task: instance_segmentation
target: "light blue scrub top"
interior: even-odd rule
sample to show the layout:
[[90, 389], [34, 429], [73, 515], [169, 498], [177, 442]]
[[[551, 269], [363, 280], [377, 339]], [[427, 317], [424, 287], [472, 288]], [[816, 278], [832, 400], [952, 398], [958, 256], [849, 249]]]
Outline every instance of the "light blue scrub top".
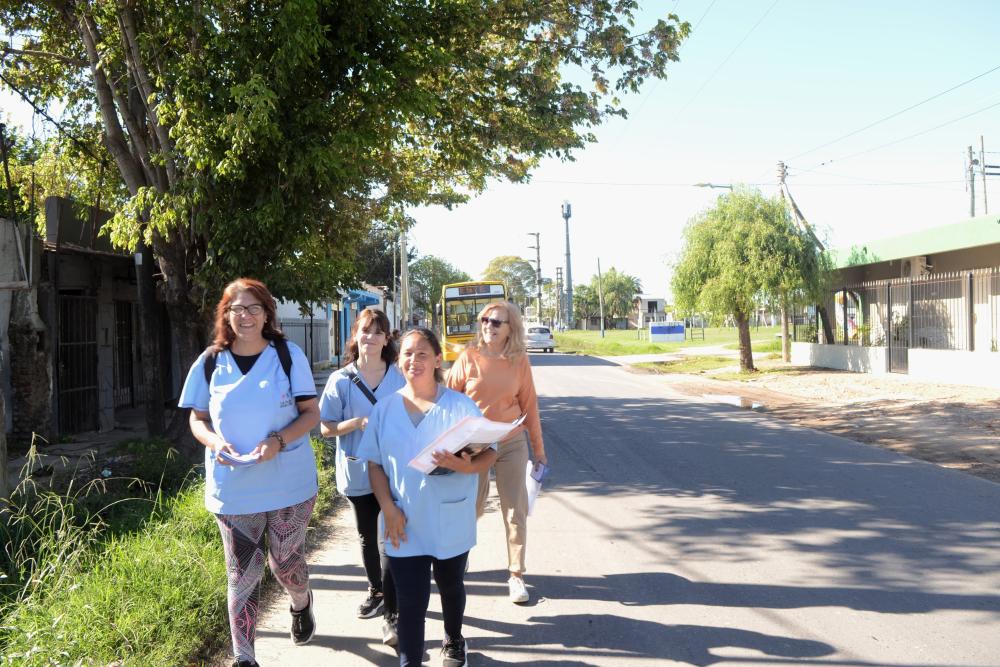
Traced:
[[[266, 347], [246, 375], [242, 374], [228, 349], [219, 353], [210, 385], [204, 380], [204, 352], [192, 365], [181, 392], [178, 406], [209, 412], [213, 429], [241, 454], [248, 454], [271, 432], [284, 428], [299, 416], [294, 397], [317, 394], [310, 363], [298, 346], [288, 341], [292, 363], [290, 371], [291, 379], [285, 374], [273, 344]], [[218, 464], [208, 447], [205, 453], [206, 482], [205, 487], [205, 502], [207, 510], [216, 514], [248, 514], [282, 509], [308, 500], [318, 492], [317, 470], [307, 434], [286, 444], [286, 448], [271, 460], [244, 467], [232, 467]]]
[[[398, 393], [379, 401], [371, 415], [360, 444], [358, 457], [381, 465], [387, 476], [392, 497], [407, 519], [405, 530], [407, 539], [396, 548], [386, 539], [385, 550], [387, 555], [397, 557], [432, 556], [438, 559], [451, 558], [470, 550], [476, 543], [476, 519], [475, 504], [478, 487], [478, 475], [457, 473], [442, 475], [427, 475], [407, 465], [412, 458], [444, 431], [466, 416], [482, 416], [479, 408], [464, 394], [444, 388], [437, 402], [426, 414], [418, 425], [414, 426], [405, 408], [402, 395]], [[380, 515], [380, 531], [384, 530]]]
[[[320, 400], [321, 420], [328, 422], [339, 422], [358, 417], [368, 417], [375, 406], [348, 377], [347, 373], [353, 371], [379, 402], [405, 386], [405, 380], [396, 366], [390, 364], [378, 387], [373, 392], [358, 371], [356, 364], [352, 363], [329, 377]], [[364, 431], [358, 429], [336, 438], [336, 479], [338, 492], [346, 496], [358, 496], [372, 493], [368, 472], [368, 461], [357, 457], [357, 453]]]

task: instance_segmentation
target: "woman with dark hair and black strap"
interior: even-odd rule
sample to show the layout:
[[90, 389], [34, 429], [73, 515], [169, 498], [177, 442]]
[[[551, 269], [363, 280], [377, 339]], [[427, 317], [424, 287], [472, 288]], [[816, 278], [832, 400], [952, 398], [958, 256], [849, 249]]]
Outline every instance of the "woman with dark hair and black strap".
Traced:
[[384, 614], [383, 642], [395, 647], [395, 589], [378, 541], [378, 517], [380, 510], [369, 481], [367, 461], [357, 458], [357, 450], [370, 414], [377, 401], [396, 392], [406, 383], [396, 366], [396, 347], [389, 338], [390, 323], [381, 310], [367, 309], [360, 312], [352, 327], [349, 347], [350, 363], [329, 377], [320, 400], [321, 430], [324, 437], [336, 437], [336, 474], [338, 491], [348, 499], [353, 506], [362, 554], [362, 561], [368, 581], [368, 594], [357, 610], [358, 618], [372, 618]]

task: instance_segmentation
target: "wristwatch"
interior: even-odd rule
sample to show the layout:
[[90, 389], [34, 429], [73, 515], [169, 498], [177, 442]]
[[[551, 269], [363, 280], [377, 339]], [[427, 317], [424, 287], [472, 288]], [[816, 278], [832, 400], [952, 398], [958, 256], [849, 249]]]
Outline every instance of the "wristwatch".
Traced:
[[274, 437], [278, 441], [279, 445], [279, 450], [283, 451], [286, 447], [286, 443], [284, 439], [281, 434], [277, 431], [272, 431], [268, 433], [268, 437]]

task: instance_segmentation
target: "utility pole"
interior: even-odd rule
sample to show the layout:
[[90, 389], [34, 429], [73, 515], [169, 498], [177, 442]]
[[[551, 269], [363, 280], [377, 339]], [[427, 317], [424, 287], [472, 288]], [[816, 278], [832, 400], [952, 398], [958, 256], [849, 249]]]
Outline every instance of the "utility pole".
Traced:
[[600, 318], [600, 334], [603, 339], [605, 336], [605, 326], [603, 300], [603, 295], [602, 274], [600, 264], [600, 258], [597, 259], [598, 277], [599, 314]]
[[400, 268], [401, 296], [400, 300], [401, 314], [401, 332], [409, 328], [409, 288], [408, 265], [408, 256], [406, 244], [406, 230], [405, 225], [401, 228], [399, 241], [400, 249]]
[[973, 156], [973, 148], [970, 144], [968, 147], [968, 180], [970, 195], [970, 217], [975, 217], [975, 168], [977, 161]]
[[566, 273], [565, 277], [566, 293], [566, 318], [567, 328], [572, 328], [573, 322], [573, 288], [572, 283], [571, 258], [569, 228], [569, 221], [572, 213], [571, 206], [569, 201], [564, 201], [562, 205], [562, 216], [565, 220], [566, 240]]
[[982, 134], [980, 137], [980, 155], [979, 159], [980, 163], [980, 171], [982, 176], [983, 202], [984, 215], [988, 215], [988, 213], [986, 179], [986, 165], [985, 158], [984, 139]]
[[527, 248], [536, 250], [536, 276], [537, 308], [536, 318], [540, 323], [542, 319], [542, 277], [540, 265], [540, 233], [536, 232], [532, 233], [527, 234], [535, 237], [535, 245]]
[[557, 328], [562, 321], [563, 311], [563, 267], [556, 267], [556, 276], [555, 293], [556, 297], [555, 322]]

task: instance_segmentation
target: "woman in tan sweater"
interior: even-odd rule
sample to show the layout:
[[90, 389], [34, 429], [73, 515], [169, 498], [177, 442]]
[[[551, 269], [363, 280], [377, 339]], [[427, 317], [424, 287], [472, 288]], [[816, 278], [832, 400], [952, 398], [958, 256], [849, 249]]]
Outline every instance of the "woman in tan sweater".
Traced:
[[[526, 413], [525, 423], [499, 445], [498, 456], [494, 466], [496, 484], [506, 531], [510, 577], [508, 581], [510, 600], [515, 603], [527, 603], [529, 596], [524, 581], [528, 499], [525, 481], [529, 442], [535, 460], [547, 463], [542, 436], [537, 400], [531, 369], [524, 342], [524, 327], [517, 305], [498, 300], [485, 306], [479, 315], [479, 329], [475, 338], [450, 369], [447, 380], [448, 387], [469, 395], [488, 419], [509, 422]], [[480, 474], [477, 501], [477, 517], [482, 516], [489, 489], [489, 471]]]

